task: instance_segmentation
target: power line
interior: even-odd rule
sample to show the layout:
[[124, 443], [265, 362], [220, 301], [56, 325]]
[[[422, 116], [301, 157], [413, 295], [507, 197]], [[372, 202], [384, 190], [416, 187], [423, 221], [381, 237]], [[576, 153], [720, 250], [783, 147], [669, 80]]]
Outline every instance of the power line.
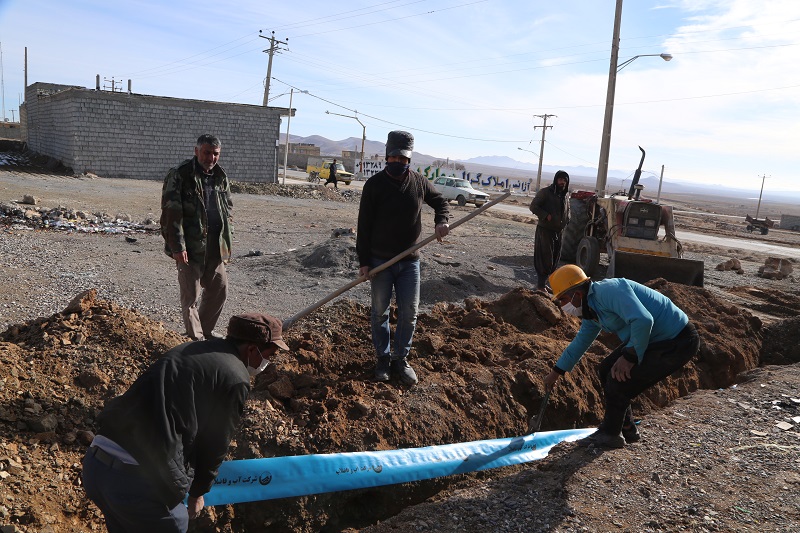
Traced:
[[[358, 111], [319, 96], [307, 91], [303, 91], [307, 94], [312, 97], [353, 113], [358, 113], [358, 116], [367, 117], [385, 124], [395, 126], [414, 131], [445, 137], [466, 140], [486, 142], [507, 143], [521, 143], [525, 140], [504, 140], [476, 138], [461, 136], [427, 130], [393, 122]], [[276, 78], [273, 79], [296, 90], [302, 90], [293, 85]]]

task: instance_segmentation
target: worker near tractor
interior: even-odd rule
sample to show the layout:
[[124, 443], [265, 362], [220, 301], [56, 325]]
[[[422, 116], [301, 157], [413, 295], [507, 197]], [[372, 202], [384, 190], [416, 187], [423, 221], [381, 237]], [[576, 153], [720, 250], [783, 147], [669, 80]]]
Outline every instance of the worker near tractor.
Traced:
[[325, 183], [325, 185], [332, 183], [335, 190], [338, 190], [337, 171], [337, 160], [333, 158], [333, 160], [329, 167], [329, 176]]
[[562, 375], [572, 370], [601, 331], [616, 333], [622, 343], [599, 364], [600, 383], [604, 390], [605, 412], [603, 420], [596, 432], [578, 441], [578, 445], [614, 448], [621, 448], [640, 439], [640, 434], [633, 420], [631, 402], [638, 395], [681, 368], [698, 353], [700, 340], [697, 331], [684, 312], [667, 297], [656, 291], [636, 282], [622, 278], [614, 278], [593, 282], [577, 265], [567, 264], [557, 269], [550, 277], [549, 282], [554, 294], [553, 298], [565, 313], [581, 319], [581, 326], [576, 336], [563, 352], [551, 371], [544, 379], [545, 390], [550, 391]]
[[[104, 515], [109, 532], [183, 533], [187, 531], [189, 519], [195, 518], [204, 506], [204, 496], [211, 488], [238, 424], [250, 389], [250, 378], [263, 370], [278, 349], [289, 350], [282, 338], [282, 322], [270, 315], [250, 313], [234, 316], [230, 319], [226, 338], [184, 343], [170, 350], [147, 369], [124, 394], [109, 401], [97, 419], [98, 431], [83, 460], [82, 479], [87, 496], [95, 502]], [[188, 492], [188, 508], [183, 502]]]
[[[421, 213], [423, 202], [434, 209], [435, 235], [440, 242], [449, 232], [448, 218], [449, 214], [448, 203], [426, 178], [419, 173], [409, 169], [413, 150], [414, 139], [411, 133], [403, 131], [390, 131], [386, 145], [386, 167], [368, 179], [363, 188], [358, 217], [356, 247], [360, 266], [358, 275], [370, 277], [371, 283], [371, 331], [377, 359], [375, 373], [375, 381], [388, 381], [394, 374], [404, 385], [415, 385], [418, 381], [417, 375], [407, 360], [411, 347], [417, 319], [420, 291], [420, 261], [418, 253], [414, 252], [373, 276], [370, 271], [414, 246], [422, 231]], [[389, 316], [393, 290], [397, 306], [397, 322], [393, 347], [391, 346]]]
[[194, 150], [195, 156], [169, 171], [163, 183], [160, 226], [165, 242], [165, 253], [175, 260], [178, 276], [181, 310], [187, 336], [193, 340], [212, 338], [214, 329], [227, 299], [228, 280], [225, 265], [231, 258], [232, 226], [232, 204], [229, 180], [224, 170], [217, 164], [221, 150], [221, 142], [216, 136], [206, 134], [199, 136]]
[[539, 190], [530, 204], [530, 210], [538, 219], [535, 233], [534, 252], [534, 266], [537, 276], [537, 289], [545, 292], [547, 279], [557, 267], [561, 254], [562, 234], [570, 219], [569, 194], [569, 176], [567, 172], [560, 170], [555, 173], [553, 183]]

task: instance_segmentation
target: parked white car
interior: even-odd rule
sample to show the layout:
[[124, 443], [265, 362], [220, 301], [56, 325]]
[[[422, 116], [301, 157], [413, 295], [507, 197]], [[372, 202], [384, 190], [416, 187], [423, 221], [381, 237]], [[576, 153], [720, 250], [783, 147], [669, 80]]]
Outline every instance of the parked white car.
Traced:
[[448, 200], [456, 200], [459, 205], [463, 206], [469, 203], [474, 204], [477, 208], [489, 201], [489, 194], [477, 190], [473, 188], [469, 181], [460, 178], [443, 176], [435, 179], [433, 184], [436, 190], [442, 194]]

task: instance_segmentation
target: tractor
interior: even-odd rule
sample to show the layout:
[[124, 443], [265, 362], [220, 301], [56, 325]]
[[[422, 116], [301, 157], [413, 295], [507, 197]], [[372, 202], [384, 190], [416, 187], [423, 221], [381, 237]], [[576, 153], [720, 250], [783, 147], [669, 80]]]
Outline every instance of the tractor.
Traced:
[[704, 266], [702, 261], [684, 259], [681, 242], [676, 238], [672, 208], [641, 197], [643, 186], [639, 182], [645, 151], [640, 147], [642, 157], [627, 194], [623, 192], [606, 197], [590, 191], [577, 191], [571, 194], [570, 204], [572, 215], [570, 223], [565, 230], [562, 248], [562, 259], [575, 262], [590, 277], [598, 272], [601, 252], [608, 255], [607, 277], [622, 277], [640, 282], [644, 282], [657, 278], [689, 285], [703, 286]]

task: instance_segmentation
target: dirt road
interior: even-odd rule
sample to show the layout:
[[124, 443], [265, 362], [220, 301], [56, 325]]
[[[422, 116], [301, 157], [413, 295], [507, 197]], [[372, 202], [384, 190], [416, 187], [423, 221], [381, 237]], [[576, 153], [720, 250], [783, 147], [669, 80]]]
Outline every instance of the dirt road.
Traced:
[[[626, 449], [600, 454], [567, 446], [539, 463], [418, 483], [208, 509], [194, 526], [194, 531], [567, 531], [800, 531], [797, 468], [800, 464], [800, 436], [791, 418], [800, 415], [793, 399], [800, 398], [798, 365], [760, 369], [738, 378], [764, 360], [783, 364], [798, 361], [800, 293], [795, 279], [767, 280], [756, 276], [765, 256], [706, 247], [690, 253], [706, 260], [707, 289], [658, 284], [697, 324], [705, 343], [697, 360], [635, 403], [645, 440]], [[41, 206], [97, 218], [93, 233], [64, 219], [61, 229], [35, 229], [24, 216], [7, 215], [0, 222], [0, 432], [0, 491], [0, 526], [12, 525], [20, 531], [83, 532], [101, 528], [98, 511], [85, 500], [80, 485], [80, 459], [104, 401], [125, 390], [151, 359], [180, 340], [175, 272], [157, 232], [115, 222], [130, 217], [134, 226], [157, 218], [160, 183], [59, 175], [30, 167], [0, 168], [0, 204], [9, 205], [27, 193], [39, 197]], [[369, 332], [368, 286], [363, 284], [290, 329], [287, 335], [291, 349], [254, 382], [254, 389], [230, 454], [231, 459], [413, 447], [520, 435], [542, 402], [541, 378], [577, 330], [577, 321], [561, 315], [544, 295], [535, 293], [531, 257], [533, 226], [529, 218], [499, 214], [480, 217], [456, 230], [443, 245], [432, 245], [423, 252], [422, 310], [412, 360], [422, 380], [416, 388], [370, 381], [374, 363]], [[357, 270], [353, 238], [333, 231], [355, 226], [358, 196], [351, 192], [294, 186], [270, 188], [271, 195], [234, 194], [236, 237], [230, 272], [232, 291], [223, 318], [245, 310], [264, 310], [285, 318], [352, 280]], [[552, 395], [542, 430], [592, 426], [598, 422], [601, 389], [593, 366], [616, 340], [603, 337]], [[75, 294], [93, 287], [98, 295], [86, 298], [82, 311], [61, 313]], [[744, 274], [712, 269], [733, 254], [742, 257]], [[455, 217], [474, 209], [452, 206]]]

